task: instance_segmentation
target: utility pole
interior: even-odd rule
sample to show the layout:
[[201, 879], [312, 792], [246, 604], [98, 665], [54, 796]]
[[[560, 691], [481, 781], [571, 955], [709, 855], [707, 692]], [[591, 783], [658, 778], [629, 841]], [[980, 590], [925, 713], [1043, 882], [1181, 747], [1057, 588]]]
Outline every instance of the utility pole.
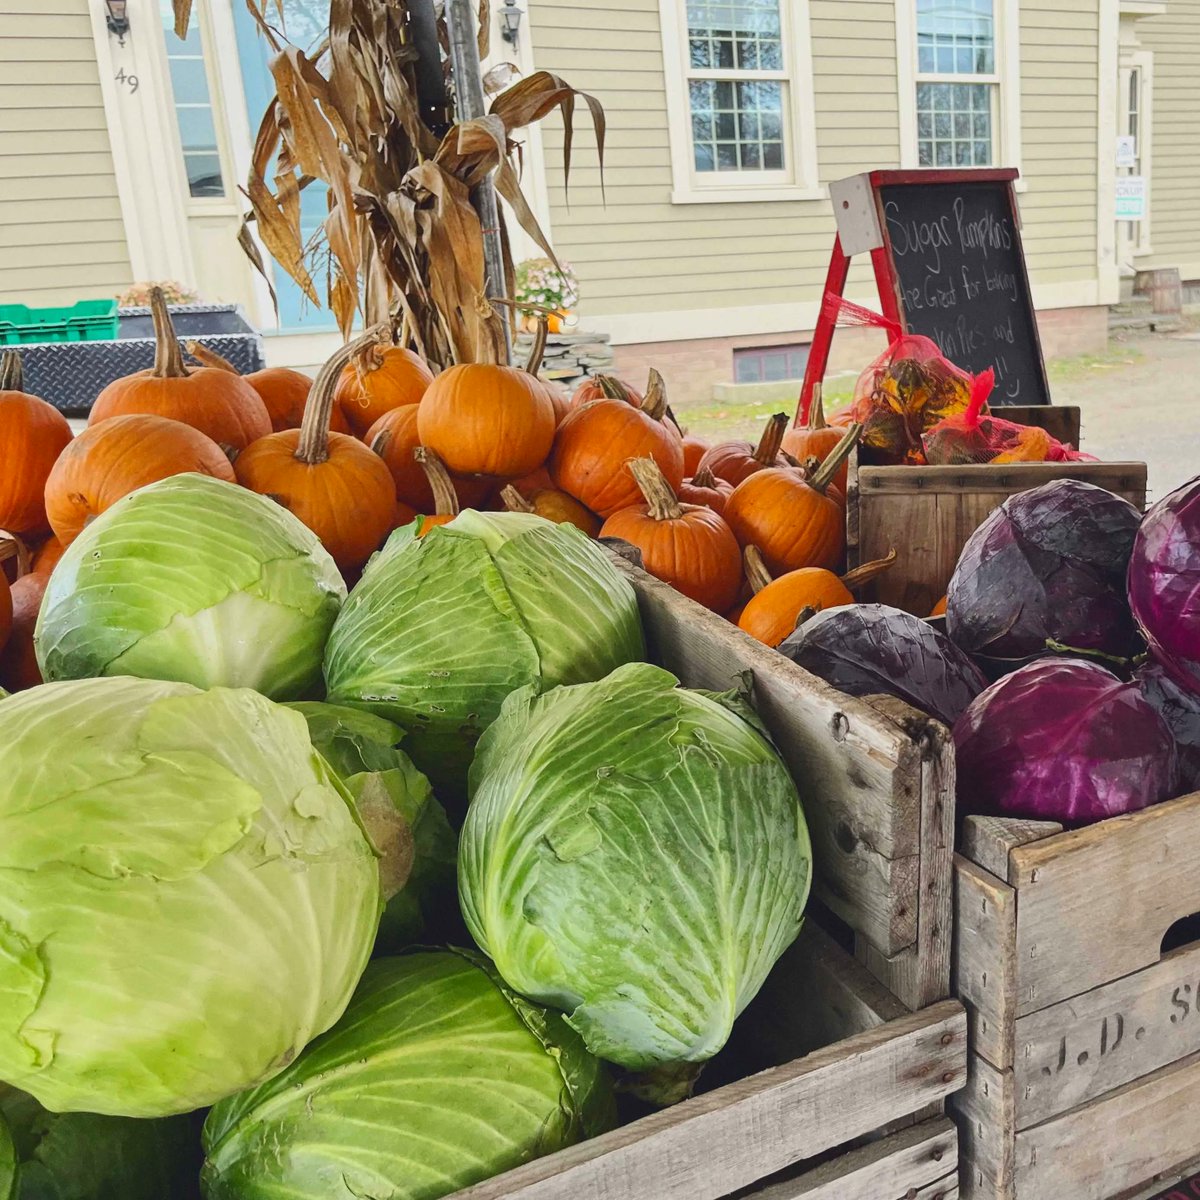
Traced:
[[[449, 38], [457, 120], [464, 121], [483, 116], [486, 110], [473, 7], [470, 0], [445, 0], [445, 15]], [[493, 181], [489, 176], [474, 190], [472, 201], [480, 220], [483, 232], [487, 295], [492, 298], [504, 298], [506, 289], [503, 248], [497, 199]], [[505, 316], [502, 320], [506, 357], [510, 362], [512, 349], [509, 321]]]

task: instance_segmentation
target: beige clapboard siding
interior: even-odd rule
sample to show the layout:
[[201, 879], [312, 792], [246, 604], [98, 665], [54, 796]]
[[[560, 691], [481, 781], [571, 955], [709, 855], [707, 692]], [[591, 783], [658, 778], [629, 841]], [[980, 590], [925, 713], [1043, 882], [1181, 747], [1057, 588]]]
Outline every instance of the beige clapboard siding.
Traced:
[[0, 0], [0, 176], [0, 295], [8, 302], [58, 306], [79, 299], [112, 296], [131, 282], [131, 270], [113, 168], [87, 0]]
[[1197, 197], [1200, 192], [1200, 161], [1196, 153], [1196, 125], [1200, 104], [1200, 0], [1171, 0], [1164, 15], [1139, 19], [1136, 29], [1141, 46], [1154, 52], [1151, 205], [1151, 241], [1154, 253], [1145, 265], [1192, 267], [1188, 274], [1194, 277], [1200, 260], [1200, 222], [1196, 221]]

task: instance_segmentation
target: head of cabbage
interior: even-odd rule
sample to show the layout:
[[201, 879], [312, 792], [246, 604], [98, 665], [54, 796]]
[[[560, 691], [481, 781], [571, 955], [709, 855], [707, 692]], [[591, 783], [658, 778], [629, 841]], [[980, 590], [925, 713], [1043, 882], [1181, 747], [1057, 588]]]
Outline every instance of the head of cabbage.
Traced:
[[249, 687], [277, 700], [305, 698], [318, 684], [325, 641], [346, 593], [340, 573], [313, 533], [280, 504], [240, 487], [198, 473], [170, 477], [132, 492], [88, 525], [67, 549], [49, 580], [35, 631], [37, 659], [46, 681], [122, 675], [187, 682], [199, 687]]
[[703, 1063], [724, 1046], [734, 1022], [799, 931], [810, 884], [812, 850], [795, 783], [746, 704], [737, 698], [685, 690], [666, 670], [642, 663], [621, 667], [601, 682], [557, 689], [539, 697], [530, 688], [512, 695], [481, 742], [471, 773], [472, 801], [460, 841], [459, 885], [463, 914], [472, 935], [512, 989], [563, 1012], [594, 1054], [644, 1076], [643, 1094], [663, 1102], [681, 1098]]
[[400, 725], [411, 734], [405, 748], [447, 803], [464, 793], [467, 771], [478, 737], [497, 716], [504, 697], [517, 688], [532, 685], [536, 690], [599, 679], [618, 665], [643, 657], [644, 647], [635, 593], [600, 546], [576, 528], [524, 513], [483, 513], [469, 510], [419, 539], [414, 525], [399, 529], [369, 564], [336, 621], [326, 651], [325, 670], [329, 701], [367, 709]]
[[369, 957], [381, 908], [377, 858], [340, 785], [312, 745], [303, 718], [249, 690], [198, 690], [186, 684], [119, 678], [42, 685], [0, 704], [0, 1025], [0, 1077], [54, 1110], [150, 1117], [190, 1111], [271, 1076], [340, 1016]]
[[271, 1082], [214, 1106], [205, 1123], [203, 1185], [207, 1200], [274, 1200], [278, 1197], [394, 1197], [398, 1200], [434, 1200], [613, 1127], [615, 1112], [606, 1072], [556, 1014], [544, 1012], [506, 989], [489, 965], [474, 955], [450, 950], [373, 961], [343, 1019]]
[[305, 716], [311, 740], [352, 796], [359, 811], [382, 802], [399, 814], [411, 838], [411, 866], [402, 889], [387, 900], [376, 943], [376, 953], [396, 953], [423, 937], [439, 940], [458, 931], [450, 924], [459, 917], [455, 892], [458, 839], [426, 778], [400, 748], [407, 734], [397, 725], [365, 711], [319, 702], [300, 702], [289, 706]]

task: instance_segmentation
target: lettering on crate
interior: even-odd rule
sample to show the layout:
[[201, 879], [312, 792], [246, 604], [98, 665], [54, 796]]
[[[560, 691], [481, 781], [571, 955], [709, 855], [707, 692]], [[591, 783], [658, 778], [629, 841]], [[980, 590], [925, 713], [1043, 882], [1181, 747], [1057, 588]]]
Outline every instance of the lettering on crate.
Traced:
[[[1054, 1077], [1073, 1066], [1083, 1067], [1095, 1059], [1102, 1060], [1117, 1052], [1126, 1040], [1126, 1020], [1124, 1014], [1117, 1012], [1103, 1018], [1085, 1031], [1076, 1030], [1060, 1038], [1055, 1061], [1042, 1066], [1041, 1073], [1044, 1077]], [[1132, 1040], [1141, 1042], [1147, 1030], [1139, 1025], [1132, 1033]]]

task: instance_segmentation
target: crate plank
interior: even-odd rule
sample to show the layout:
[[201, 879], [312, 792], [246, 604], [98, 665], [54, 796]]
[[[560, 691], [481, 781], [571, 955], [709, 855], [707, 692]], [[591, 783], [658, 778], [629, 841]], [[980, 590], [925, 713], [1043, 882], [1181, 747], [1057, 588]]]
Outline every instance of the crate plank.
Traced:
[[[817, 868], [813, 893], [888, 957], [916, 944], [919, 928], [921, 764], [919, 751], [899, 727], [861, 702], [845, 696], [723, 620], [617, 557], [614, 562], [636, 587], [652, 656], [689, 686], [725, 690], [752, 682], [755, 705], [798, 782], [804, 798]], [[947, 994], [944, 982], [938, 991], [900, 995], [911, 1009]], [[929, 973], [948, 977], [949, 952]]]
[[717, 1200], [762, 1178], [867, 1133], [903, 1112], [916, 1110], [962, 1087], [966, 1021], [961, 1005], [945, 1001], [816, 1052], [803, 1059], [755, 1075], [667, 1109], [585, 1143], [531, 1163], [456, 1194], [455, 1200], [692, 1200]]
[[1017, 1023], [1015, 1064], [1018, 1129], [1025, 1129], [1200, 1050], [1200, 945], [1173, 951], [1158, 964], [1020, 1019]]
[[777, 1182], [742, 1194], [745, 1200], [910, 1200], [941, 1190], [942, 1197], [950, 1197], [957, 1188], [957, 1131], [952, 1121], [938, 1117], [858, 1149], [786, 1181]]
[[953, 990], [968, 1008], [972, 1049], [1000, 1069], [1012, 1067], [1014, 1034], [1017, 1006], [1017, 894], [1010, 886], [962, 856], [955, 857], [955, 953]]
[[[1013, 1075], [1011, 1071], [999, 1071], [975, 1052], [969, 1055], [967, 1085], [948, 1101], [949, 1107], [958, 1120], [961, 1153], [960, 1188], [964, 1200], [1014, 1200], [1015, 1151], [1013, 1133], [1015, 1102]], [[1057, 1200], [1077, 1200], [1070, 1192], [1064, 1194]]]
[[1200, 910], [1200, 875], [1194, 869], [1195, 833], [1200, 821], [1200, 792], [1135, 813], [1019, 847], [1010, 852], [1010, 880], [1019, 892], [1020, 918], [1017, 929], [1017, 951], [1020, 970], [1017, 1016], [1024, 1016], [1159, 961], [1162, 937], [1173, 923]]
[[962, 854], [1001, 880], [1009, 880], [1009, 853], [1014, 848], [1062, 832], [1063, 826], [1057, 822], [978, 816], [968, 816], [963, 823]]
[[1192, 1055], [1097, 1100], [1016, 1135], [1015, 1182], [1019, 1200], [1108, 1200], [1195, 1158], [1200, 1138], [1200, 1055]]

